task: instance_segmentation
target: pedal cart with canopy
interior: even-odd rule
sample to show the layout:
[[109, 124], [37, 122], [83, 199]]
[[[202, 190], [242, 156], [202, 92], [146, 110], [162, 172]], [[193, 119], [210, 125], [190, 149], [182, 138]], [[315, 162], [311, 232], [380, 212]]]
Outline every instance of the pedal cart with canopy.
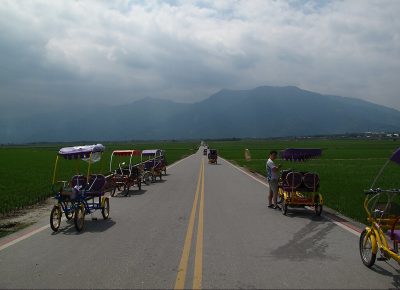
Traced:
[[[112, 187], [111, 196], [114, 196], [118, 188], [119, 191], [122, 187], [126, 196], [129, 192], [129, 189], [133, 186], [137, 186], [139, 191], [141, 188], [141, 177], [139, 167], [131, 163], [134, 156], [141, 156], [141, 150], [116, 150], [112, 152], [110, 159], [110, 167]], [[113, 159], [115, 163], [115, 161], [118, 157], [118, 166], [113, 169]], [[127, 166], [125, 161], [119, 162], [123, 159], [129, 159], [129, 163]]]
[[162, 174], [163, 170], [166, 174], [166, 164], [164, 155], [164, 151], [160, 149], [151, 149], [147, 150], [143, 150], [141, 155], [144, 173], [145, 174], [150, 174], [150, 176], [153, 182], [155, 182], [157, 176], [158, 177], [162, 180]]
[[[282, 170], [280, 176], [278, 189], [282, 204], [281, 206], [283, 215], [286, 215], [289, 207], [296, 208], [294, 207], [301, 208], [306, 206], [313, 207], [317, 216], [321, 215], [323, 206], [323, 199], [322, 195], [319, 191], [320, 179], [318, 174], [314, 172], [298, 171], [290, 169], [288, 170]], [[290, 161], [304, 161], [321, 156], [323, 150], [319, 149], [290, 148], [280, 152], [281, 158]]]
[[[69, 147], [61, 148], [57, 155], [54, 169], [52, 191], [54, 192], [57, 203], [53, 208], [50, 215], [50, 224], [53, 231], [58, 231], [61, 221], [62, 214], [63, 212], [68, 220], [74, 218], [75, 229], [80, 232], [84, 226], [85, 215], [90, 214], [97, 210], [101, 210], [103, 218], [106, 219], [109, 217], [109, 198], [104, 195], [104, 190], [106, 186], [106, 179], [104, 175], [91, 173], [93, 164], [100, 161], [105, 148], [101, 143], [94, 145], [90, 145]], [[60, 159], [71, 160], [75, 160], [77, 167], [77, 174], [73, 176], [70, 180], [57, 180], [57, 172]], [[81, 161], [85, 162], [87, 167], [86, 174], [82, 175], [79, 168]]]

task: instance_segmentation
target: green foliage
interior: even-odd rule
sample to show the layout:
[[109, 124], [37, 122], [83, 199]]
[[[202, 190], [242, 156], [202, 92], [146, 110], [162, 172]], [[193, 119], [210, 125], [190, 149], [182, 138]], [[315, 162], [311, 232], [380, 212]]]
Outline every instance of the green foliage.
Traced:
[[[210, 146], [218, 149], [221, 156], [259, 173], [265, 176], [265, 162], [271, 149], [282, 150], [286, 148], [323, 148], [322, 157], [304, 162], [290, 162], [282, 160], [276, 160], [285, 168], [290, 168], [298, 170], [311, 171], [319, 173], [321, 180], [320, 191], [323, 195], [326, 205], [340, 212], [357, 220], [364, 222], [366, 217], [363, 206], [364, 197], [363, 190], [369, 188], [382, 167], [396, 148], [400, 146], [399, 142], [376, 140], [279, 140], [265, 141], [244, 140], [235, 142], [210, 142]], [[383, 188], [400, 188], [400, 166], [391, 162], [378, 180], [376, 186]], [[248, 163], [244, 158], [244, 151], [247, 147], [250, 151], [252, 159]]]
[[[19, 208], [39, 202], [47, 198], [52, 195], [51, 186], [55, 161], [58, 150], [62, 147], [71, 145], [53, 145], [45, 147], [43, 146], [27, 147], [29, 146], [0, 147], [0, 214], [4, 214]], [[103, 155], [102, 161], [94, 165], [92, 172], [103, 173], [108, 173], [109, 169], [109, 163], [111, 152], [118, 149], [152, 149], [156, 148], [165, 150], [168, 163], [170, 164], [184, 157], [193, 153], [197, 150], [198, 142], [163, 142], [165, 143], [111, 144], [105, 144], [107, 150]], [[57, 173], [56, 180], [69, 180], [72, 175], [79, 173], [85, 174], [87, 169], [87, 164], [80, 160], [65, 160], [60, 157]], [[121, 158], [116, 159], [113, 165], [114, 167], [118, 166], [118, 162], [126, 161], [129, 162], [129, 158]], [[140, 161], [140, 157], [136, 157], [134, 161], [136, 163]]]

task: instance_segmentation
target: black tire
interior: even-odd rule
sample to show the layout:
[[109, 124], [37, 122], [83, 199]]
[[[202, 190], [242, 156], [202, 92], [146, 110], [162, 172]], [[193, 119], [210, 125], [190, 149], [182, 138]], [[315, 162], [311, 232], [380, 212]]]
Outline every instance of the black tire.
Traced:
[[141, 180], [138, 180], [138, 190], [141, 191]]
[[83, 205], [79, 205], [75, 210], [74, 217], [74, 221], [75, 227], [78, 232], [80, 232], [82, 231], [84, 227], [85, 215], [85, 209]]
[[165, 177], [167, 174], [167, 170], [165, 168], [164, 173]]
[[146, 172], [143, 177], [143, 180], [146, 185], [150, 185], [151, 181], [151, 178], [150, 173]]
[[318, 203], [318, 204], [315, 205], [315, 213], [317, 216], [321, 216], [323, 209], [323, 205]]
[[110, 209], [109, 200], [107, 197], [105, 200], [104, 207], [102, 209], [102, 215], [104, 220], [108, 219], [109, 217], [109, 213]]
[[286, 204], [285, 200], [283, 200], [281, 206], [281, 210], [283, 215], [287, 215], [288, 207], [287, 202]]
[[131, 185], [128, 184], [124, 185], [124, 191], [126, 197], [129, 193], [130, 186]]
[[74, 214], [74, 212], [70, 209], [72, 208], [72, 204], [71, 202], [67, 202], [65, 206], [68, 210], [68, 212], [64, 212], [65, 216], [66, 216], [67, 220], [71, 220], [73, 218]]
[[50, 216], [50, 223], [51, 229], [55, 232], [57, 232], [60, 226], [61, 222], [62, 211], [60, 206], [55, 205], [52, 209]]
[[[364, 230], [361, 234], [360, 236], [359, 245], [360, 256], [363, 263], [363, 264], [369, 268], [373, 266], [375, 262], [376, 258], [376, 254], [372, 253], [372, 244], [371, 239], [367, 237], [367, 230]], [[367, 243], [365, 243], [365, 239], [368, 239], [370, 244], [370, 249], [367, 245]]]
[[161, 170], [159, 176], [161, 182], [162, 179], [162, 174]]
[[114, 197], [116, 192], [117, 186], [113, 186], [113, 188], [111, 192], [111, 196]]

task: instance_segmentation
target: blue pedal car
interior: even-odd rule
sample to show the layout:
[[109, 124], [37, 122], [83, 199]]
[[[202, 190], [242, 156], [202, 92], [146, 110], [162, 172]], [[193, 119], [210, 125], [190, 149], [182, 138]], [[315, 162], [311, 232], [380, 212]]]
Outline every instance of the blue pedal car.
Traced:
[[[92, 164], [101, 160], [101, 156], [105, 149], [102, 144], [92, 145], [69, 147], [61, 148], [58, 153], [53, 176], [53, 183], [52, 190], [57, 200], [57, 204], [53, 208], [50, 215], [50, 225], [53, 231], [58, 231], [61, 221], [63, 212], [67, 219], [74, 219], [75, 228], [79, 232], [83, 230], [85, 217], [86, 214], [90, 214], [97, 210], [101, 210], [104, 219], [108, 219], [109, 215], [109, 197], [105, 196], [105, 191], [107, 180], [105, 176], [101, 174], [91, 174], [91, 170]], [[60, 156], [67, 160], [76, 160], [78, 174], [74, 175], [70, 181], [56, 181], [57, 169]], [[82, 160], [88, 164], [86, 175], [79, 174], [79, 162]]]

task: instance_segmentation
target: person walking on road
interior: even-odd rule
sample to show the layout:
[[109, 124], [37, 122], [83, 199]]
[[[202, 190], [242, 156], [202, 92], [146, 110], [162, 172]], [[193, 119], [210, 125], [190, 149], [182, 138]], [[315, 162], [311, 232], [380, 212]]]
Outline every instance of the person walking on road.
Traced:
[[280, 167], [275, 165], [274, 160], [276, 159], [277, 155], [277, 151], [273, 150], [269, 153], [269, 158], [266, 163], [267, 178], [269, 185], [268, 208], [279, 209], [281, 209], [280, 208], [277, 203], [278, 191], [278, 171]]

